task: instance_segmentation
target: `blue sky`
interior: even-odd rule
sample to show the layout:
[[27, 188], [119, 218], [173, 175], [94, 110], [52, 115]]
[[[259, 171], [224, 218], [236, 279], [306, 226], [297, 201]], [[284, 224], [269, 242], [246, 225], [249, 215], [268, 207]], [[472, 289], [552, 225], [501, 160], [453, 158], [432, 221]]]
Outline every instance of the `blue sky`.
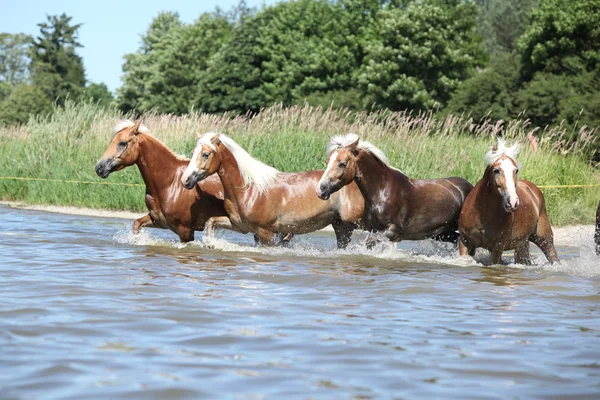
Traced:
[[[157, 0], [101, 0], [97, 1], [75, 0], [56, 0], [52, 1], [34, 0], [3, 0], [0, 16], [0, 32], [13, 33], [25, 33], [36, 36], [39, 31], [37, 24], [46, 20], [46, 14], [51, 15], [65, 13], [73, 18], [72, 23], [82, 23], [79, 33], [79, 41], [84, 47], [77, 52], [82, 56], [88, 81], [106, 83], [112, 92], [121, 85], [122, 66], [124, 54], [136, 51], [140, 43], [140, 34], [144, 33], [154, 17], [161, 11], [177, 11], [182, 21], [188, 23], [192, 22], [203, 12], [214, 10], [217, 5], [226, 11], [239, 2], [236, 0], [206, 0], [202, 1], [178, 0], [161, 1]], [[261, 0], [246, 0], [249, 6], [259, 7], [265, 2]], [[275, 1], [266, 1], [268, 5]]]

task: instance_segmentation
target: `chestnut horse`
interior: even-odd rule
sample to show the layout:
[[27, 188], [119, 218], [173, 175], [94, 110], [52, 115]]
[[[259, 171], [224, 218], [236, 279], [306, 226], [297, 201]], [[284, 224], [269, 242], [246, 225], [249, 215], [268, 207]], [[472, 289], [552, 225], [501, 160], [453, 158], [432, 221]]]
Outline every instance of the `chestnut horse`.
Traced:
[[365, 203], [365, 227], [372, 232], [382, 231], [390, 241], [415, 240], [429, 238], [457, 243], [458, 218], [462, 204], [472, 187], [468, 181], [457, 177], [428, 180], [411, 179], [398, 170], [390, 166], [389, 161], [384, 153], [369, 142], [359, 140], [358, 136], [354, 134], [332, 137], [327, 149], [328, 161], [327, 169], [316, 186], [316, 195], [326, 201], [332, 194], [355, 182], [363, 195]]
[[140, 120], [135, 123], [125, 119], [116, 124], [115, 134], [106, 151], [96, 165], [96, 173], [102, 178], [107, 178], [109, 174], [134, 164], [138, 166], [146, 187], [145, 203], [150, 212], [132, 223], [132, 233], [137, 234], [142, 227], [152, 227], [168, 229], [178, 234], [181, 242], [188, 242], [194, 240], [194, 230], [203, 230], [207, 224], [208, 235], [212, 236], [214, 225], [232, 229], [223, 204], [223, 188], [218, 178], [208, 179], [191, 190], [182, 190], [179, 180], [190, 160], [177, 156], [161, 142], [150, 134]]
[[460, 245], [460, 254], [473, 256], [476, 248], [484, 248], [490, 251], [492, 265], [500, 262], [503, 251], [515, 249], [515, 262], [523, 264], [531, 264], [528, 240], [533, 242], [540, 248], [551, 263], [559, 261], [553, 242], [553, 233], [547, 215], [544, 197], [540, 190], [531, 182], [518, 179], [519, 166], [515, 158], [518, 151], [518, 144], [508, 148], [500, 137], [497, 144], [485, 155], [486, 168], [483, 177], [476, 185], [465, 201], [459, 219]]
[[364, 208], [364, 202], [356, 185], [350, 186], [338, 195], [325, 202], [318, 200], [312, 190], [324, 171], [313, 171], [289, 173], [283, 173], [254, 159], [232, 139], [223, 134], [207, 133], [199, 139], [193, 153], [192, 160], [180, 180], [184, 187], [191, 188], [197, 183], [217, 173], [225, 190], [225, 208], [233, 224], [240, 228], [242, 232], [254, 232], [261, 245], [273, 245], [273, 233], [288, 234], [300, 234], [315, 231], [331, 224], [336, 234], [338, 247], [343, 248], [349, 243], [352, 232], [360, 224]]

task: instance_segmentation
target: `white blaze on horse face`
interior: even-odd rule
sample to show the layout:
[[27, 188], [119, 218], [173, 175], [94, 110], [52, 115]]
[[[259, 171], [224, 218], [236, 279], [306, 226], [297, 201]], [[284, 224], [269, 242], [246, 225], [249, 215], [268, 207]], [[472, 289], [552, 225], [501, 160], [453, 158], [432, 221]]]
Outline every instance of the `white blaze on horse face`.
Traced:
[[197, 159], [202, 147], [203, 146], [196, 146], [194, 149], [192, 157], [181, 178], [181, 182], [185, 184], [185, 183], [190, 176], [191, 176], [194, 171], [198, 172], [197, 169]]
[[321, 178], [317, 184], [316, 191], [318, 196], [322, 195], [321, 194], [321, 189], [320, 189], [322, 184], [326, 178], [329, 182], [331, 179], [327, 177], [331, 170], [337, 159], [338, 153], [337, 151], [333, 151], [330, 156], [329, 162]]
[[514, 172], [517, 168], [515, 164], [512, 160], [508, 158], [503, 158], [498, 164], [498, 168], [502, 170], [504, 175], [505, 181], [505, 186], [504, 190], [499, 191], [503, 197], [504, 203], [509, 205], [513, 210], [517, 208], [519, 199], [517, 195], [516, 188], [516, 180], [514, 179], [515, 175]]

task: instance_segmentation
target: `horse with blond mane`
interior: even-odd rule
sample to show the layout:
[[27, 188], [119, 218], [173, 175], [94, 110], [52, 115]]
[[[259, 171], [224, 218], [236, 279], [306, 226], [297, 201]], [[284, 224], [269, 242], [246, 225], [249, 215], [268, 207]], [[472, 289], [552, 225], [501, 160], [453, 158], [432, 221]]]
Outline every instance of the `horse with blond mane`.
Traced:
[[364, 203], [356, 185], [351, 186], [325, 202], [318, 200], [312, 189], [324, 171], [315, 171], [283, 173], [255, 159], [232, 139], [223, 134], [207, 133], [198, 140], [188, 167], [180, 179], [185, 188], [190, 189], [197, 183], [217, 173], [224, 187], [224, 204], [231, 222], [243, 232], [254, 232], [261, 245], [274, 245], [273, 233], [286, 234], [300, 234], [319, 230], [331, 224], [336, 234], [338, 247], [343, 248], [349, 243], [352, 232], [361, 223], [364, 207]]
[[215, 226], [233, 229], [227, 217], [223, 202], [224, 191], [218, 178], [207, 179], [190, 190], [182, 190], [179, 180], [190, 160], [176, 155], [167, 146], [151, 135], [148, 129], [143, 125], [141, 119], [134, 123], [126, 119], [116, 123], [114, 135], [107, 149], [96, 165], [95, 171], [102, 179], [106, 178], [113, 172], [134, 164], [138, 166], [146, 187], [145, 203], [149, 210], [148, 214], [134, 221], [131, 229], [136, 235], [142, 227], [152, 227], [169, 229], [177, 234], [182, 242], [194, 241], [194, 230], [202, 231], [207, 226], [208, 236], [212, 236]]
[[328, 165], [316, 187], [316, 195], [325, 201], [334, 193], [350, 185], [357, 184], [365, 202], [365, 227], [372, 232], [382, 231], [390, 241], [417, 240], [429, 238], [457, 243], [458, 218], [462, 204], [472, 187], [468, 181], [457, 177], [428, 180], [411, 179], [398, 170], [392, 167], [385, 153], [367, 141], [361, 141], [356, 133], [343, 136], [334, 136], [327, 147]]
[[537, 245], [551, 263], [559, 261], [553, 242], [553, 233], [547, 215], [544, 196], [534, 184], [525, 180], [518, 179], [519, 165], [516, 159], [519, 147], [517, 143], [509, 147], [500, 137], [497, 142], [485, 156], [486, 169], [482, 178], [476, 185], [465, 201], [459, 220], [460, 244], [460, 256], [474, 255], [476, 248], [483, 248], [490, 251], [492, 265], [500, 262], [503, 251], [515, 249], [515, 263], [530, 264], [529, 240]]

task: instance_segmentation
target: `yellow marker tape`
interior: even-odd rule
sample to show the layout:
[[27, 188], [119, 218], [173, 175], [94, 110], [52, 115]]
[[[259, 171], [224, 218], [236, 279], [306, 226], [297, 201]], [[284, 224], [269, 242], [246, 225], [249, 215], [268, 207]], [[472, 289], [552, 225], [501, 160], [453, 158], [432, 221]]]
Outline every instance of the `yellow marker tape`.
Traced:
[[0, 176], [0, 180], [8, 180], [31, 181], [54, 182], [66, 183], [89, 184], [104, 185], [127, 186], [135, 187], [136, 186], [144, 187], [144, 184], [132, 183], [108, 182], [92, 181], [70, 180], [49, 179], [41, 178], [17, 177], [4, 176]]

